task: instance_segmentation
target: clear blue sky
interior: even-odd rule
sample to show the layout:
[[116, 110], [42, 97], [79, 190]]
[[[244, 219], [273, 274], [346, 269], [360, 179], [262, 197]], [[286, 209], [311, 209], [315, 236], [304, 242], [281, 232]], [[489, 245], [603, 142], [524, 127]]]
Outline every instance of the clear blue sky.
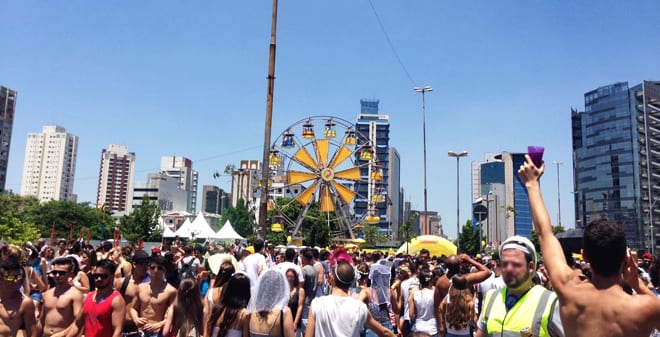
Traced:
[[[660, 3], [655, 1], [469, 1], [372, 1], [409, 77], [388, 45], [368, 0], [335, 1], [280, 1], [278, 27], [273, 138], [290, 124], [306, 116], [331, 115], [354, 121], [361, 98], [380, 98], [380, 112], [391, 115], [391, 145], [397, 148], [403, 161], [401, 183], [414, 208], [423, 209], [421, 99], [411, 88], [431, 84], [435, 90], [427, 95], [427, 132], [429, 209], [439, 211], [447, 234], [454, 237], [456, 220], [456, 160], [447, 157], [447, 150], [470, 151], [468, 160], [461, 160], [461, 223], [468, 219], [470, 207], [470, 161], [483, 159], [485, 152], [523, 152], [529, 144], [546, 145], [545, 162], [562, 161], [561, 176], [562, 221], [567, 228], [574, 224], [570, 115], [570, 107], [583, 108], [583, 92], [617, 81], [639, 82], [644, 79], [660, 79], [657, 15]], [[261, 159], [271, 12], [271, 1], [28, 1], [3, 2], [0, 24], [0, 84], [19, 91], [7, 187], [19, 192], [27, 132], [39, 132], [44, 124], [59, 124], [80, 138], [75, 186], [80, 201], [95, 201], [101, 149], [112, 143], [126, 145], [137, 154], [136, 181], [146, 181], [146, 173], [158, 170], [161, 155], [179, 155], [191, 158], [200, 174], [200, 184], [215, 184], [229, 190], [229, 178], [212, 179], [212, 172], [243, 159]], [[556, 169], [549, 166], [542, 186], [552, 219], [556, 219], [557, 207]]]

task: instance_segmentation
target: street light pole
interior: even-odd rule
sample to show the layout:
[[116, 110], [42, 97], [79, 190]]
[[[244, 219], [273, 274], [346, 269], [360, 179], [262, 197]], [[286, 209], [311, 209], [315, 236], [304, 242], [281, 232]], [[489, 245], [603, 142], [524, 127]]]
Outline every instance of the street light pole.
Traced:
[[559, 161], [553, 161], [553, 164], [557, 166], [557, 188], [558, 208], [558, 218], [557, 225], [561, 227], [561, 211], [560, 190], [560, 165], [563, 165], [563, 162]]
[[271, 35], [269, 49], [269, 62], [267, 82], [268, 82], [267, 91], [267, 101], [265, 122], [264, 135], [264, 141], [262, 162], [261, 191], [260, 201], [259, 205], [258, 228], [259, 237], [264, 238], [266, 229], [265, 228], [267, 210], [269, 170], [270, 145], [274, 91], [275, 69], [276, 43], [276, 32], [277, 18], [278, 0], [273, 0], [271, 28]]
[[[426, 139], [425, 116], [425, 93], [433, 90], [431, 86], [426, 86], [422, 88], [418, 87], [414, 87], [415, 92], [421, 93], [422, 97], [422, 107], [423, 141], [423, 166], [424, 198], [424, 210], [425, 228], [428, 221], [427, 196], [427, 175], [426, 152]], [[426, 234], [431, 234], [429, 233], [423, 233]]]
[[[466, 150], [459, 153], [452, 151], [448, 151], [448, 157], [456, 157], [456, 187], [457, 209], [456, 207], [457, 215], [456, 223], [457, 237], [457, 248], [461, 247], [460, 246], [459, 238], [460, 236], [460, 209], [459, 205], [460, 200], [459, 177], [459, 162], [461, 157], [465, 157], [469, 154]], [[479, 245], [481, 242], [481, 238], [479, 238]]]

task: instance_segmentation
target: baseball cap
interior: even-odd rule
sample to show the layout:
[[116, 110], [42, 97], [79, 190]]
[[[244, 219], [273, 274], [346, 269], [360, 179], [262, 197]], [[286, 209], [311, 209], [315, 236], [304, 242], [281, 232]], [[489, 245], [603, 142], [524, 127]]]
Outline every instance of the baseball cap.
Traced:
[[651, 260], [653, 259], [653, 255], [651, 253], [647, 252], [642, 255], [642, 259], [647, 259]]
[[153, 249], [151, 250], [153, 254], [159, 254], [161, 253], [161, 249], [158, 247], [153, 247], [155, 248], [151, 248]]
[[508, 238], [501, 244], [498, 251], [501, 252], [508, 249], [516, 249], [521, 251], [532, 255], [534, 263], [534, 270], [537, 266], [537, 257], [536, 250], [532, 242], [528, 239], [521, 236], [517, 235]]

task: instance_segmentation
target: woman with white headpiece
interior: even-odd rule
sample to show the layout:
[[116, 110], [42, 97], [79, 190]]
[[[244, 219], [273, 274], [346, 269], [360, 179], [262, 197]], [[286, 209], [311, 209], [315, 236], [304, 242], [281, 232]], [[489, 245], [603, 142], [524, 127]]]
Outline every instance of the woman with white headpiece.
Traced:
[[289, 284], [285, 275], [274, 269], [269, 269], [262, 273], [259, 278], [256, 293], [248, 307], [248, 312], [250, 313], [249, 328], [250, 337], [294, 337], [293, 317], [288, 306], [290, 291]]

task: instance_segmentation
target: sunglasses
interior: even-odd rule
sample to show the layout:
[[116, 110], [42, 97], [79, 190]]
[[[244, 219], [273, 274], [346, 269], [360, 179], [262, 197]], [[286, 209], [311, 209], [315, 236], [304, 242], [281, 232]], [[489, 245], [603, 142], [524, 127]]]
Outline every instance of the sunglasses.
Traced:
[[67, 274], [69, 272], [65, 271], [62, 271], [54, 270], [50, 272], [51, 275], [56, 276], [63, 276]]
[[164, 270], [164, 267], [160, 266], [150, 266], [149, 269], [152, 270]]
[[108, 278], [109, 276], [108, 274], [98, 273], [94, 274], [92, 274], [93, 279], [96, 279], [101, 278], [99, 279], [104, 280]]
[[23, 280], [23, 275], [19, 274], [13, 274], [15, 275], [8, 274], [3, 276], [3, 279], [9, 282], [12, 282], [19, 281]]

